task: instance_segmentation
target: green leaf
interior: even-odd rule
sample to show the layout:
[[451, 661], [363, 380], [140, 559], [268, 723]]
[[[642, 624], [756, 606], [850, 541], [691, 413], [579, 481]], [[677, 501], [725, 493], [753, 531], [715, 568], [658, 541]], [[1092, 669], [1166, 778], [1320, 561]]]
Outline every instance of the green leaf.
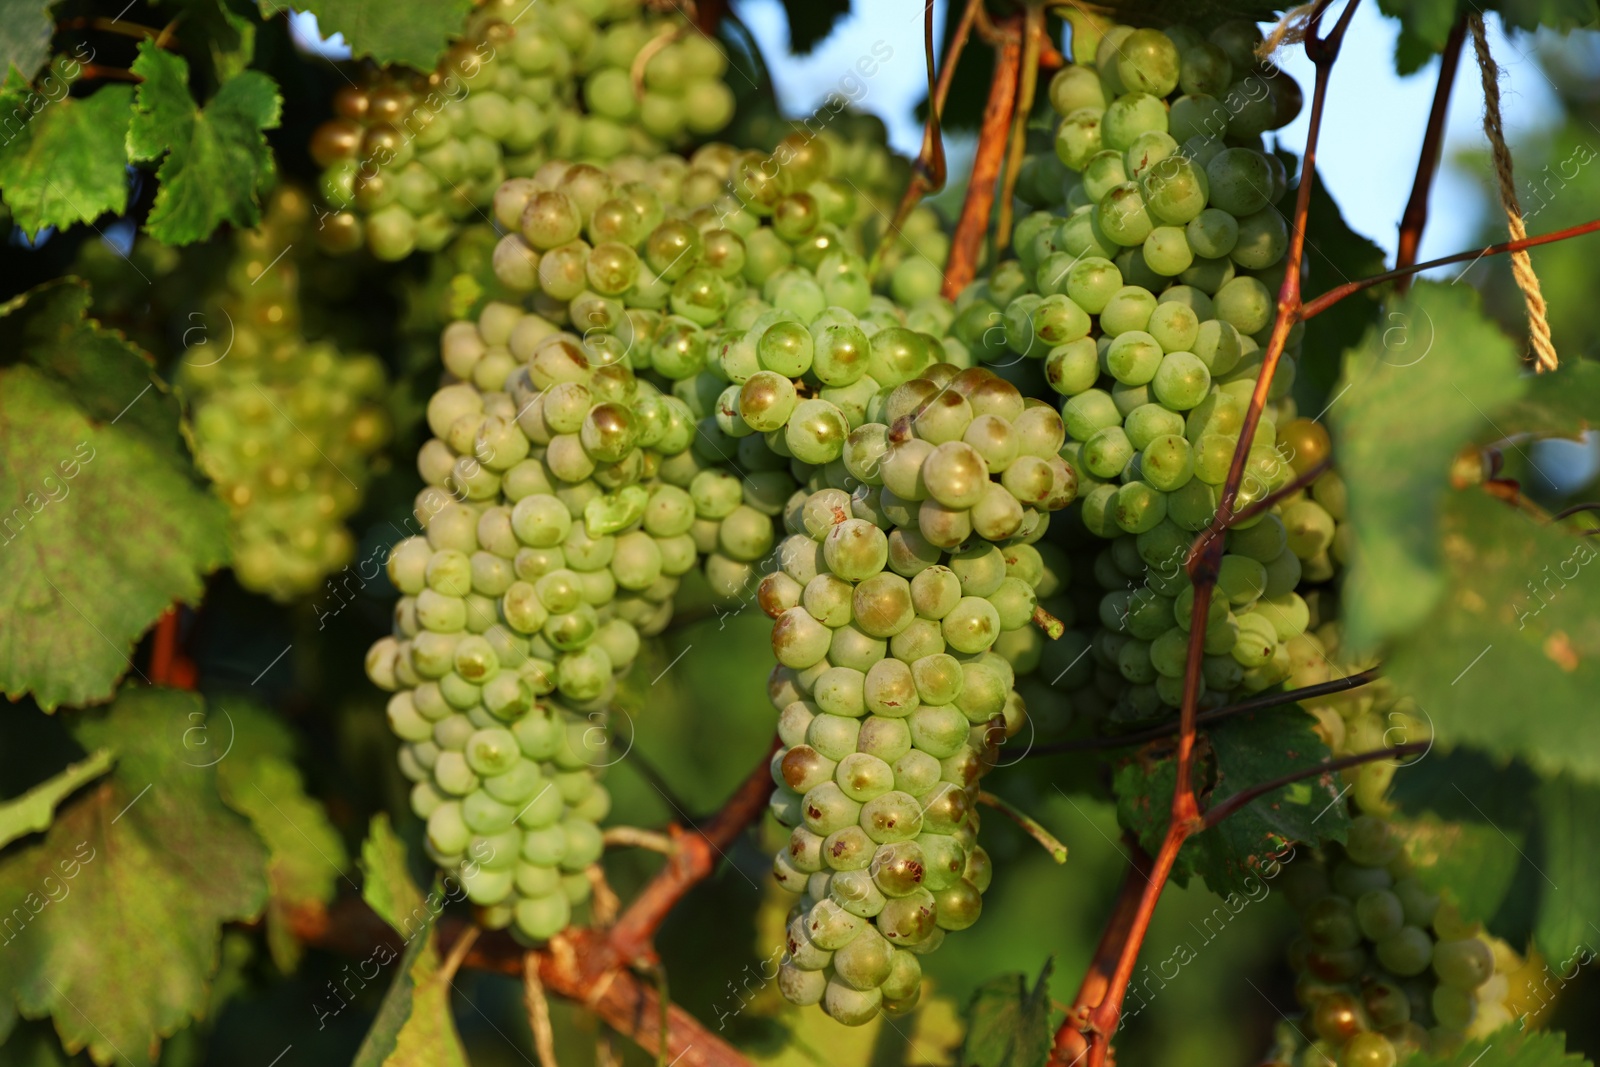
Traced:
[[1026, 975], [1019, 972], [988, 979], [977, 988], [967, 1009], [968, 1026], [958, 1061], [965, 1067], [1042, 1067], [1050, 1052], [1053, 1037], [1049, 1021], [1050, 1008], [1049, 981], [1053, 960], [1047, 960], [1032, 991], [1028, 989]]
[[108, 711], [80, 717], [73, 730], [77, 742], [90, 749], [109, 748], [117, 752], [117, 766], [110, 776], [60, 811], [45, 837], [0, 857], [0, 914], [22, 921], [6, 927], [0, 997], [31, 1019], [49, 1015], [69, 1053], [87, 1047], [97, 1064], [154, 1065], [162, 1040], [195, 1019], [207, 1004], [209, 984], [217, 969], [221, 924], [255, 917], [264, 903], [266, 851], [245, 820], [225, 807], [217, 796], [214, 770], [190, 763], [183, 733], [205, 718], [200, 697], [166, 690], [138, 688], [125, 692]]
[[1600, 810], [1600, 786], [1579, 782], [1565, 773], [1543, 783], [1536, 794], [1538, 832], [1542, 840], [1539, 875], [1549, 883], [1542, 888], [1534, 932], [1535, 944], [1548, 961], [1567, 960], [1580, 947], [1592, 952], [1600, 921], [1600, 826], [1596, 825], [1595, 813]]
[[297, 964], [302, 948], [291, 928], [290, 913], [304, 908], [322, 908], [332, 899], [349, 860], [343, 842], [320, 802], [306, 795], [300, 774], [292, 759], [294, 740], [283, 722], [267, 710], [245, 703], [224, 706], [219, 703], [216, 709], [229, 731], [213, 739], [210, 731], [191, 731], [187, 738], [196, 759], [216, 761], [219, 793], [230, 807], [247, 817], [271, 850], [268, 872], [271, 894], [266, 915], [268, 945], [279, 968], [287, 973]]
[[1341, 474], [1348, 488], [1348, 516], [1354, 537], [1354, 562], [1346, 582], [1343, 605], [1345, 637], [1354, 652], [1368, 650], [1383, 638], [1408, 632], [1424, 619], [1445, 588], [1437, 531], [1438, 513], [1448, 490], [1450, 459], [1495, 406], [1521, 395], [1524, 387], [1509, 340], [1482, 314], [1476, 294], [1468, 288], [1421, 281], [1367, 333], [1361, 346], [1347, 353], [1341, 389], [1332, 406]]
[[1537, 828], [1531, 825], [1532, 794], [1539, 780], [1525, 764], [1504, 765], [1473, 749], [1462, 748], [1447, 752], [1435, 749], [1395, 773], [1391, 795], [1406, 813], [1399, 817], [1405, 832], [1406, 850], [1422, 883], [1454, 901], [1468, 920], [1488, 922], [1494, 930], [1519, 944], [1525, 942], [1542, 884], [1533, 866]]
[[198, 106], [188, 90], [188, 64], [183, 58], [158, 49], [150, 42], [142, 42], [131, 70], [145, 79], [138, 87], [134, 116], [127, 132], [128, 155], [136, 161], [162, 160], [156, 175], [161, 184], [145, 230], [165, 244], [182, 245], [206, 238], [224, 221], [242, 227], [254, 226], [260, 217], [258, 194], [271, 185], [276, 169], [263, 131], [278, 126], [281, 106], [275, 81], [259, 71], [245, 71], [225, 81], [203, 109]]
[[0, 307], [0, 325], [10, 342], [0, 356], [0, 499], [9, 502], [0, 519], [0, 635], [0, 689], [13, 700], [31, 691], [42, 708], [109, 700], [119, 677], [132, 666], [129, 654], [136, 640], [174, 600], [197, 601], [203, 591], [202, 576], [226, 561], [227, 511], [197, 478], [180, 430], [180, 406], [135, 347], [85, 317], [90, 295], [83, 283], [68, 279], [48, 283]]
[[1484, 444], [1522, 433], [1574, 437], [1600, 423], [1600, 363], [1581, 359], [1570, 359], [1563, 362], [1557, 371], [1527, 378], [1524, 392], [1520, 397], [1492, 412], [1492, 421], [1484, 426], [1477, 438]]
[[[173, 17], [181, 19], [185, 39], [197, 39], [205, 44], [202, 67], [211, 87], [217, 87], [244, 71], [254, 59], [257, 23], [237, 8], [245, 5], [245, 0], [159, 0]], [[196, 55], [198, 50], [190, 49], [190, 55]]]
[[431, 70], [454, 38], [462, 34], [466, 17], [473, 7], [472, 0], [307, 0], [292, 5], [273, 0], [258, 0], [264, 18], [290, 9], [307, 11], [317, 16], [319, 32], [326, 38], [341, 33], [356, 58], [370, 56], [382, 64], [401, 63], [423, 71]]
[[1563, 33], [1580, 28], [1591, 28], [1600, 16], [1600, 5], [1593, 0], [1498, 0], [1492, 7], [1500, 12], [1506, 26], [1531, 32], [1543, 25]]
[[[1345, 804], [1338, 803], [1342, 790], [1335, 774], [1330, 773], [1284, 786], [1257, 799], [1194, 838], [1187, 846], [1196, 850], [1194, 868], [1215, 894], [1252, 893], [1276, 870], [1277, 858], [1296, 842], [1343, 840], [1349, 823]], [[1230, 718], [1206, 730], [1214, 755], [1214, 777], [1205, 806], [1211, 806], [1247, 789], [1330, 759], [1327, 748], [1312, 729], [1313, 718], [1295, 706]]]
[[[1170, 810], [1176, 782], [1176, 767], [1171, 741], [1156, 742], [1142, 750], [1132, 759], [1118, 766], [1114, 772], [1112, 788], [1116, 801], [1119, 824], [1134, 833], [1144, 851], [1153, 856], [1159, 851], [1170, 819]], [[1180, 886], [1186, 886], [1193, 873], [1194, 849], [1190, 846], [1180, 850], [1170, 878]]]
[[1594, 714], [1593, 697], [1600, 682], [1600, 615], [1593, 610], [1600, 597], [1600, 544], [1571, 534], [1560, 523], [1544, 525], [1475, 489], [1449, 495], [1441, 537], [1449, 567], [1443, 576], [1448, 592], [1416, 631], [1394, 645], [1384, 665], [1397, 690], [1417, 701], [1442, 744], [1470, 743], [1499, 754], [1524, 756], [1546, 775], [1567, 770], [1590, 780], [1600, 780], [1600, 718]]
[[[1180, 852], [1171, 877], [1181, 886], [1197, 872], [1219, 896], [1257, 893], [1263, 877], [1275, 877], [1277, 858], [1296, 842], [1343, 841], [1349, 820], [1344, 806], [1335, 802], [1341, 789], [1331, 773], [1284, 786], [1255, 800], [1211, 828], [1191, 838]], [[1237, 793], [1327, 760], [1330, 753], [1311, 728], [1313, 720], [1297, 706], [1233, 717], [1203, 730], [1198, 748], [1197, 786], [1204, 809]], [[1116, 770], [1113, 784], [1121, 824], [1137, 833], [1142, 847], [1153, 856], [1159, 849], [1168, 826], [1176, 772], [1172, 742], [1162, 742]]]
[[0, 116], [4, 116], [0, 149], [0, 192], [18, 224], [32, 238], [48, 226], [65, 228], [79, 222], [90, 222], [108, 212], [120, 215], [127, 207], [128, 191], [126, 139], [134, 90], [126, 85], [105, 85], [87, 97], [66, 97], [60, 79], [50, 81], [59, 91], [54, 98], [30, 89], [13, 70], [0, 89]]
[[1468, 1040], [1465, 1044], [1451, 1052], [1439, 1055], [1417, 1054], [1405, 1061], [1407, 1067], [1583, 1067], [1589, 1062], [1580, 1055], [1565, 1053], [1565, 1037], [1558, 1033], [1534, 1031], [1517, 1032], [1509, 1027], [1487, 1037]]
[[[411, 879], [404, 845], [393, 832], [386, 814], [374, 817], [360, 859], [365, 878], [362, 898], [407, 942], [403, 962], [351, 1067], [467, 1067], [467, 1059], [449, 1006], [455, 967], [441, 964], [434, 923], [443, 904], [443, 894], [436, 888], [426, 900]], [[392, 949], [382, 946], [372, 954], [372, 962], [385, 964], [394, 958]]]
[[782, 0], [787, 22], [789, 51], [796, 55], [809, 54], [814, 48], [831, 34], [839, 20], [850, 13], [852, 0]]
[[0, 73], [15, 67], [24, 80], [31, 80], [49, 58], [54, 27], [54, 20], [51, 10], [59, 0], [0, 0]]
[[56, 808], [65, 799], [84, 785], [104, 774], [114, 762], [114, 754], [109, 750], [101, 748], [83, 760], [74, 763], [21, 796], [0, 804], [0, 847], [28, 834], [46, 830], [53, 820]]

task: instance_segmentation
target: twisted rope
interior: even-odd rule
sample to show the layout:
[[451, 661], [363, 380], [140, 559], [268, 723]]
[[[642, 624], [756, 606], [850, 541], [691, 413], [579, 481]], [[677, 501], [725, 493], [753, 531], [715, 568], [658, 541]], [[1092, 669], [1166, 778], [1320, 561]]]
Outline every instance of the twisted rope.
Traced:
[[[1505, 141], [1501, 115], [1499, 81], [1501, 72], [1490, 52], [1482, 16], [1474, 11], [1467, 19], [1480, 71], [1485, 101], [1483, 126], [1490, 144], [1499, 191], [1512, 240], [1523, 240], [1527, 234], [1514, 184], [1512, 155]], [[1558, 362], [1546, 314], [1547, 304], [1527, 250], [1510, 253], [1511, 268], [1516, 284], [1523, 294], [1528, 316], [1530, 342], [1536, 369], [1542, 372], [1556, 369]]]

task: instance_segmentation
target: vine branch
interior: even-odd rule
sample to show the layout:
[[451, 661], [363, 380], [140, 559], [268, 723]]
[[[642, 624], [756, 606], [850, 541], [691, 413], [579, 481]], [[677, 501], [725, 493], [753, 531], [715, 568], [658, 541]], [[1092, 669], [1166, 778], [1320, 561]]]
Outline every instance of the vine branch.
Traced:
[[702, 825], [691, 831], [674, 830], [675, 848], [666, 865], [624, 911], [610, 932], [608, 946], [620, 965], [657, 962], [652, 940], [663, 920], [689, 890], [712, 872], [717, 861], [743, 830], [761, 816], [775, 787], [769, 765], [772, 754], [778, 750], [781, 742], [775, 737], [762, 758], [721, 809]]
[[[779, 747], [776, 738], [753, 770], [715, 814], [694, 830], [672, 829], [674, 849], [666, 864], [609, 929], [575, 928], [556, 936], [544, 949], [525, 950], [503, 932], [483, 933], [466, 920], [450, 916], [439, 921], [440, 949], [448, 955], [460, 947], [460, 966], [521, 978], [531, 1014], [545, 991], [583, 1004], [614, 1030], [682, 1067], [750, 1067], [744, 1057], [685, 1011], [662, 997], [653, 984], [633, 972], [632, 967], [659, 968], [652, 940], [662, 921], [689, 890], [713, 871], [716, 861], [763, 811], [774, 786], [769, 768], [771, 754]], [[377, 944], [397, 945], [398, 935], [360, 900], [348, 896], [330, 908], [308, 907], [291, 912], [291, 926], [301, 942], [349, 954], [366, 955]]]
[[[1465, 17], [1458, 19], [1451, 31], [1441, 55], [1441, 67], [1411, 193], [1400, 224], [1396, 267], [1406, 267], [1415, 263], [1423, 231], [1428, 219], [1430, 194], [1440, 155], [1449, 102], [1466, 32]], [[1403, 294], [1408, 285], [1408, 279], [1402, 279], [1398, 288]]]
[[[1080, 1024], [1088, 1033], [1087, 1067], [1104, 1067], [1136, 960], [1155, 908], [1185, 839], [1204, 827], [1192, 779], [1205, 628], [1223, 549], [1223, 534], [1238, 496], [1248, 457], [1275, 373], [1301, 306], [1301, 275], [1315, 161], [1331, 70], [1359, 0], [1350, 0], [1326, 37], [1317, 30], [1333, 0], [1321, 0], [1307, 18], [1306, 51], [1316, 69], [1309, 124], [1283, 281], [1278, 296], [1276, 317], [1216, 512], [1187, 564], [1194, 592], [1177, 748], [1176, 779], [1168, 828], [1140, 897], [1105, 993]], [[1079, 1026], [1071, 1017], [1062, 1026]]]
[[1018, 20], [1014, 18], [1002, 25], [1010, 32], [997, 32], [996, 64], [983, 117], [969, 183], [961, 213], [953, 232], [942, 292], [947, 299], [954, 299], [975, 277], [996, 196], [996, 187], [1007, 148], [1022, 61], [1023, 42]]
[[1099, 942], [1071, 1007], [1067, 1013], [1067, 1024], [1058, 1029], [1050, 1057], [1050, 1064], [1078, 1064], [1088, 1052], [1088, 1041], [1080, 1027], [1087, 1020], [1089, 1010], [1103, 999], [1122, 948], [1130, 933], [1144, 887], [1151, 874], [1153, 860], [1131, 835], [1124, 835], [1124, 843], [1132, 854]]
[[1303, 305], [1297, 317], [1303, 321], [1315, 316], [1354, 293], [1371, 287], [1438, 267], [1489, 256], [1515, 252], [1584, 235], [1600, 229], [1600, 218], [1545, 234], [1506, 242], [1475, 250], [1469, 250], [1360, 279], [1337, 286]]

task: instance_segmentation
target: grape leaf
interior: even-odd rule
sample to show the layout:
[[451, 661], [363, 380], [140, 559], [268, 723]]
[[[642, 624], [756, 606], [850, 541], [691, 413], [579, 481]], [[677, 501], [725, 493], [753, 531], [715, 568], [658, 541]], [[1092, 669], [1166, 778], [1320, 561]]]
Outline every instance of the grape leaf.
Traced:
[[1600, 556], [1600, 544], [1570, 534], [1561, 524], [1542, 525], [1480, 491], [1454, 492], [1447, 498], [1442, 532], [1448, 592], [1416, 631], [1394, 645], [1385, 667], [1397, 690], [1415, 699], [1442, 743], [1470, 743], [1496, 753], [1525, 756], [1541, 773], [1568, 770], [1590, 780], [1600, 779], [1600, 718], [1593, 715], [1593, 696], [1600, 681], [1600, 617], [1592, 609], [1600, 599], [1600, 566], [1588, 566]]
[[136, 161], [161, 161], [156, 175], [161, 185], [144, 228], [164, 244], [182, 245], [206, 238], [224, 221], [243, 227], [255, 226], [260, 214], [258, 195], [272, 182], [276, 168], [263, 131], [278, 126], [281, 104], [275, 81], [261, 72], [246, 70], [225, 81], [202, 109], [188, 90], [188, 63], [182, 58], [143, 41], [131, 69], [145, 80], [138, 86], [134, 115], [127, 132], [128, 155]]
[[268, 711], [248, 703], [217, 703], [213, 721], [219, 716], [229, 732], [191, 731], [186, 737], [196, 760], [216, 760], [219, 793], [228, 806], [247, 817], [271, 851], [268, 872], [271, 894], [266, 914], [268, 946], [277, 965], [285, 972], [294, 969], [302, 950], [289, 922], [291, 911], [323, 907], [331, 900], [348, 861], [344, 844], [320, 803], [305, 794], [302, 778], [292, 759], [293, 739], [283, 722]]
[[1359, 348], [1347, 352], [1341, 387], [1329, 410], [1336, 429], [1336, 452], [1348, 492], [1348, 516], [1354, 537], [1354, 560], [1344, 589], [1344, 637], [1358, 654], [1386, 637], [1406, 633], [1425, 618], [1445, 588], [1437, 531], [1438, 513], [1448, 489], [1450, 459], [1495, 406], [1521, 395], [1524, 388], [1509, 341], [1482, 313], [1476, 294], [1468, 288], [1420, 281], [1367, 334]]
[[1485, 4], [1477, 0], [1379, 0], [1382, 13], [1400, 19], [1401, 27], [1395, 58], [1397, 72], [1403, 76], [1413, 74], [1444, 49], [1450, 30], [1458, 18], [1472, 12], [1498, 11], [1507, 27], [1531, 31], [1545, 25], [1564, 33], [1576, 28], [1591, 26], [1600, 14], [1595, 0], [1501, 0]]
[[1564, 1034], [1536, 1031], [1515, 1031], [1508, 1027], [1487, 1037], [1472, 1039], [1450, 1052], [1436, 1055], [1419, 1053], [1406, 1060], [1406, 1067], [1585, 1067], [1589, 1062], [1580, 1055], [1566, 1053]]
[[[1344, 805], [1334, 803], [1341, 790], [1333, 774], [1289, 784], [1255, 800], [1207, 830], [1189, 839], [1179, 854], [1172, 877], [1181, 886], [1196, 872], [1218, 896], [1255, 893], [1262, 877], [1275, 876], [1275, 862], [1293, 843], [1344, 839], [1349, 817]], [[1206, 728], [1196, 749], [1198, 790], [1202, 808], [1208, 808], [1238, 792], [1325, 761], [1330, 754], [1311, 728], [1312, 719], [1297, 707], [1236, 716]], [[1166, 832], [1175, 782], [1175, 761], [1171, 742], [1161, 742], [1117, 770], [1113, 781], [1121, 823], [1138, 834], [1142, 848], [1154, 856]]]
[[181, 435], [179, 403], [132, 345], [85, 317], [90, 295], [81, 281], [54, 280], [0, 307], [0, 321], [10, 342], [0, 359], [0, 500], [17, 502], [0, 515], [0, 618], [0, 690], [13, 699], [31, 691], [42, 708], [107, 700], [127, 668], [132, 644], [174, 600], [196, 601], [203, 591], [201, 576], [221, 565], [227, 556], [227, 510], [198, 480]]
[[197, 695], [135, 687], [123, 693], [108, 711], [84, 715], [73, 723], [74, 738], [88, 749], [115, 749], [119, 760], [111, 775], [60, 811], [45, 837], [0, 857], [0, 916], [4, 916], [5, 967], [0, 969], [0, 998], [31, 1019], [50, 1015], [68, 1052], [87, 1048], [97, 1064], [154, 1065], [162, 1040], [197, 1017], [208, 1002], [208, 984], [217, 968], [220, 925], [258, 915], [264, 901], [266, 851], [246, 820], [225, 807], [216, 794], [214, 770], [190, 762], [183, 733], [204, 717], [204, 704]]
[[102, 748], [83, 760], [75, 762], [21, 796], [0, 803], [0, 847], [28, 834], [42, 832], [48, 828], [60, 803], [84, 785], [103, 775], [114, 762], [114, 754]]
[[59, 0], [0, 0], [0, 72], [7, 72], [14, 66], [24, 80], [31, 80], [50, 56], [51, 41], [54, 31], [54, 20], [51, 10]]
[[[440, 959], [434, 922], [442, 905], [442, 894], [436, 889], [426, 900], [411, 879], [404, 845], [394, 833], [385, 814], [374, 817], [360, 857], [365, 879], [362, 897], [407, 943], [402, 961], [373, 1024], [352, 1063], [352, 1067], [466, 1067], [468, 1061], [449, 1006], [455, 967]], [[393, 949], [380, 945], [369, 960], [382, 966], [393, 960]]]
[[806, 55], [831, 34], [839, 21], [850, 13], [852, 0], [781, 0], [787, 20], [789, 52], [796, 55]]
[[[1215, 894], [1252, 893], [1260, 886], [1260, 878], [1276, 870], [1275, 859], [1296, 842], [1343, 840], [1349, 823], [1346, 806], [1337, 802], [1342, 790], [1334, 774], [1327, 774], [1284, 786], [1257, 799], [1194, 838], [1187, 846], [1196, 850], [1195, 869]], [[1295, 707], [1233, 717], [1207, 729], [1214, 757], [1214, 776], [1203, 806], [1209, 807], [1243, 790], [1327, 760], [1330, 753], [1311, 728], [1313, 719]]]
[[308, 11], [316, 16], [320, 33], [326, 38], [341, 33], [356, 58], [371, 56], [381, 64], [400, 63], [425, 71], [433, 69], [452, 39], [461, 34], [466, 17], [473, 7], [472, 0], [306, 0], [292, 5], [273, 0], [258, 0], [264, 18], [290, 9]]
[[1031, 992], [1025, 974], [1015, 973], [990, 978], [977, 988], [967, 1009], [968, 1026], [958, 1061], [965, 1067], [1042, 1067], [1049, 1055], [1053, 1038], [1049, 1017], [1051, 1006], [1048, 983], [1054, 960], [1047, 960]]
[[1600, 363], [1579, 359], [1568, 359], [1555, 372], [1535, 375], [1527, 379], [1524, 393], [1509, 404], [1494, 411], [1491, 424], [1485, 426], [1477, 438], [1485, 443], [1522, 433], [1575, 437], [1600, 422]]
[[[126, 139], [134, 90], [126, 85], [105, 85], [86, 97], [51, 96], [33, 90], [12, 70], [0, 90], [0, 193], [19, 226], [32, 238], [49, 225], [64, 228], [79, 222], [91, 222], [107, 212], [119, 214], [126, 209], [128, 194]], [[66, 92], [59, 78], [49, 83]]]
[[[1395, 773], [1390, 796], [1404, 811], [1396, 817], [1405, 830], [1406, 850], [1414, 865], [1416, 875], [1427, 887], [1452, 899], [1469, 920], [1486, 922], [1499, 934], [1522, 944], [1531, 928], [1531, 915], [1541, 887], [1531, 856], [1538, 849], [1536, 828], [1531, 824], [1532, 796], [1539, 779], [1525, 764], [1496, 762], [1474, 748], [1459, 748], [1448, 752], [1435, 749]], [[1532, 879], [1521, 894], [1515, 890], [1531, 874]]]
[[188, 54], [198, 59], [208, 85], [215, 88], [247, 69], [254, 57], [257, 25], [240, 7], [254, 11], [244, 0], [156, 0], [172, 11], [173, 16], [181, 20], [186, 39], [196, 39], [204, 44], [204, 54], [197, 48], [189, 48]]
[[1549, 880], [1542, 888], [1533, 934], [1536, 945], [1549, 961], [1564, 961], [1580, 948], [1593, 952], [1600, 923], [1600, 831], [1594, 816], [1600, 809], [1600, 786], [1579, 782], [1566, 773], [1543, 782], [1536, 794], [1537, 812], [1536, 821], [1542, 847], [1538, 862], [1540, 878]]

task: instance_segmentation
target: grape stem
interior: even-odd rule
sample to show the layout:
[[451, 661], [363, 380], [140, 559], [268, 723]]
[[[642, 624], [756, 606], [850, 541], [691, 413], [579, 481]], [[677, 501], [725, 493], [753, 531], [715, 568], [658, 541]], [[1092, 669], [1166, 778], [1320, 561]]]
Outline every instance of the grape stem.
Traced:
[[657, 962], [652, 937], [671, 910], [693, 886], [708, 876], [725, 852], [744, 829], [760, 817], [775, 786], [770, 769], [770, 759], [782, 744], [776, 737], [752, 771], [720, 810], [701, 826], [689, 831], [672, 828], [675, 847], [665, 866], [625, 910], [609, 934], [608, 945], [615, 966]]
[[955, 299], [974, 278], [982, 253], [995, 200], [997, 182], [1006, 152], [1018, 87], [1023, 45], [1018, 20], [1014, 17], [1003, 24], [1010, 32], [999, 33], [996, 43], [996, 62], [980, 130], [968, 186], [960, 215], [952, 235], [950, 255], [945, 270], [942, 294], [948, 299]]
[[[1355, 689], [1374, 681], [1379, 675], [1379, 668], [1375, 667], [1349, 676], [1309, 686], [1264, 695], [1197, 715], [1196, 726], [1206, 725], [1241, 714]], [[1129, 747], [1165, 737], [1177, 732], [1180, 723], [1171, 722], [1130, 734], [1092, 737], [1064, 741], [1035, 746], [1026, 753], [1024, 759], [1070, 752]]]
[[[1428, 220], [1430, 192], [1437, 169], [1450, 98], [1466, 31], [1466, 19], [1463, 15], [1453, 26], [1441, 55], [1441, 66], [1428, 124], [1421, 149], [1412, 191], [1402, 218], [1399, 232], [1396, 267], [1406, 267], [1415, 263], [1423, 231]], [[1409, 283], [1409, 277], [1400, 279], [1397, 290], [1403, 294]]]
[[1600, 230], [1600, 218], [1544, 234], [1461, 252], [1349, 282], [1333, 288], [1303, 305], [1297, 317], [1303, 321], [1315, 316], [1354, 293], [1381, 284], [1445, 265], [1513, 252], [1569, 239]]
[[868, 271], [869, 278], [876, 278], [884, 249], [888, 247], [890, 235], [899, 236], [905, 220], [926, 194], [943, 190], [947, 179], [947, 166], [942, 135], [942, 114], [956, 67], [970, 37], [982, 0], [969, 0], [953, 33], [936, 81], [935, 77], [934, 14], [933, 5], [929, 4], [924, 13], [924, 48], [929, 87], [928, 112], [921, 149], [913, 165], [913, 173], [883, 240], [874, 252]]
[[[652, 944], [655, 930], [691, 887], [706, 878], [735, 839], [763, 813], [774, 786], [768, 764], [780, 745], [776, 737], [751, 773], [715, 814], [694, 830], [673, 829], [674, 851], [666, 864], [610, 929], [572, 928], [558, 935], [543, 949], [525, 950], [503, 932], [480, 933], [475, 925], [451, 915], [438, 923], [440, 949], [465, 967], [523, 978], [525, 991], [531, 990], [530, 973], [538, 989], [579, 1003], [647, 1051], [658, 1052], [678, 1067], [750, 1067], [748, 1060], [687, 1012], [658, 993], [654, 983], [633, 972], [634, 966], [656, 976], [659, 963]], [[347, 896], [328, 909], [315, 904], [290, 911], [290, 925], [299, 941], [351, 955], [366, 956], [380, 943], [401, 952], [400, 937], [361, 900]]]
[[1298, 319], [1302, 303], [1301, 274], [1317, 148], [1331, 71], [1359, 0], [1350, 0], [1326, 37], [1319, 34], [1319, 25], [1333, 0], [1320, 0], [1308, 18], [1305, 48], [1315, 67], [1315, 83], [1283, 281], [1277, 299], [1277, 313], [1215, 516], [1200, 537], [1187, 565], [1194, 591], [1177, 750], [1175, 783], [1169, 824], [1104, 994], [1082, 1022], [1069, 1018], [1062, 1026], [1082, 1027], [1088, 1035], [1087, 1067], [1105, 1067], [1129, 981], [1157, 903], [1184, 841], [1204, 827], [1192, 777], [1197, 728], [1197, 711], [1206, 624], [1222, 555], [1227, 519], [1233, 512], [1253, 441], [1292, 326]]
[[603, 831], [602, 840], [607, 847], [635, 847], [671, 856], [675, 849], [674, 841], [669, 834], [626, 826], [610, 826]]
[[1426, 752], [1432, 743], [1431, 741], [1414, 742], [1339, 758], [1303, 768], [1242, 791], [1214, 805], [1207, 810], [1202, 821], [1203, 828], [1209, 829], [1255, 800], [1295, 782], [1337, 772], [1367, 763]]
[[996, 252], [1009, 246], [1013, 219], [1013, 206], [1017, 181], [1026, 154], [1027, 126], [1032, 109], [1036, 90], [1041, 44], [1045, 38], [1044, 8], [1032, 3], [1025, 10], [1023, 29], [1023, 53], [1018, 92], [1011, 123], [1010, 140], [999, 201], [994, 240]]
[[1006, 800], [990, 792], [980, 791], [977, 798], [979, 803], [995, 808], [1007, 816], [1046, 850], [1057, 864], [1065, 864], [1068, 853], [1067, 847], [1037, 821]]
[[1059, 640], [1065, 634], [1065, 624], [1059, 619], [1042, 607], [1036, 607], [1030, 620], [1037, 626], [1052, 640]]
[[1313, 483], [1332, 467], [1332, 458], [1328, 457], [1298, 475], [1288, 483], [1242, 510], [1226, 517], [1226, 524], [1229, 528], [1242, 524], [1267, 511], [1282, 500], [1300, 491]]

